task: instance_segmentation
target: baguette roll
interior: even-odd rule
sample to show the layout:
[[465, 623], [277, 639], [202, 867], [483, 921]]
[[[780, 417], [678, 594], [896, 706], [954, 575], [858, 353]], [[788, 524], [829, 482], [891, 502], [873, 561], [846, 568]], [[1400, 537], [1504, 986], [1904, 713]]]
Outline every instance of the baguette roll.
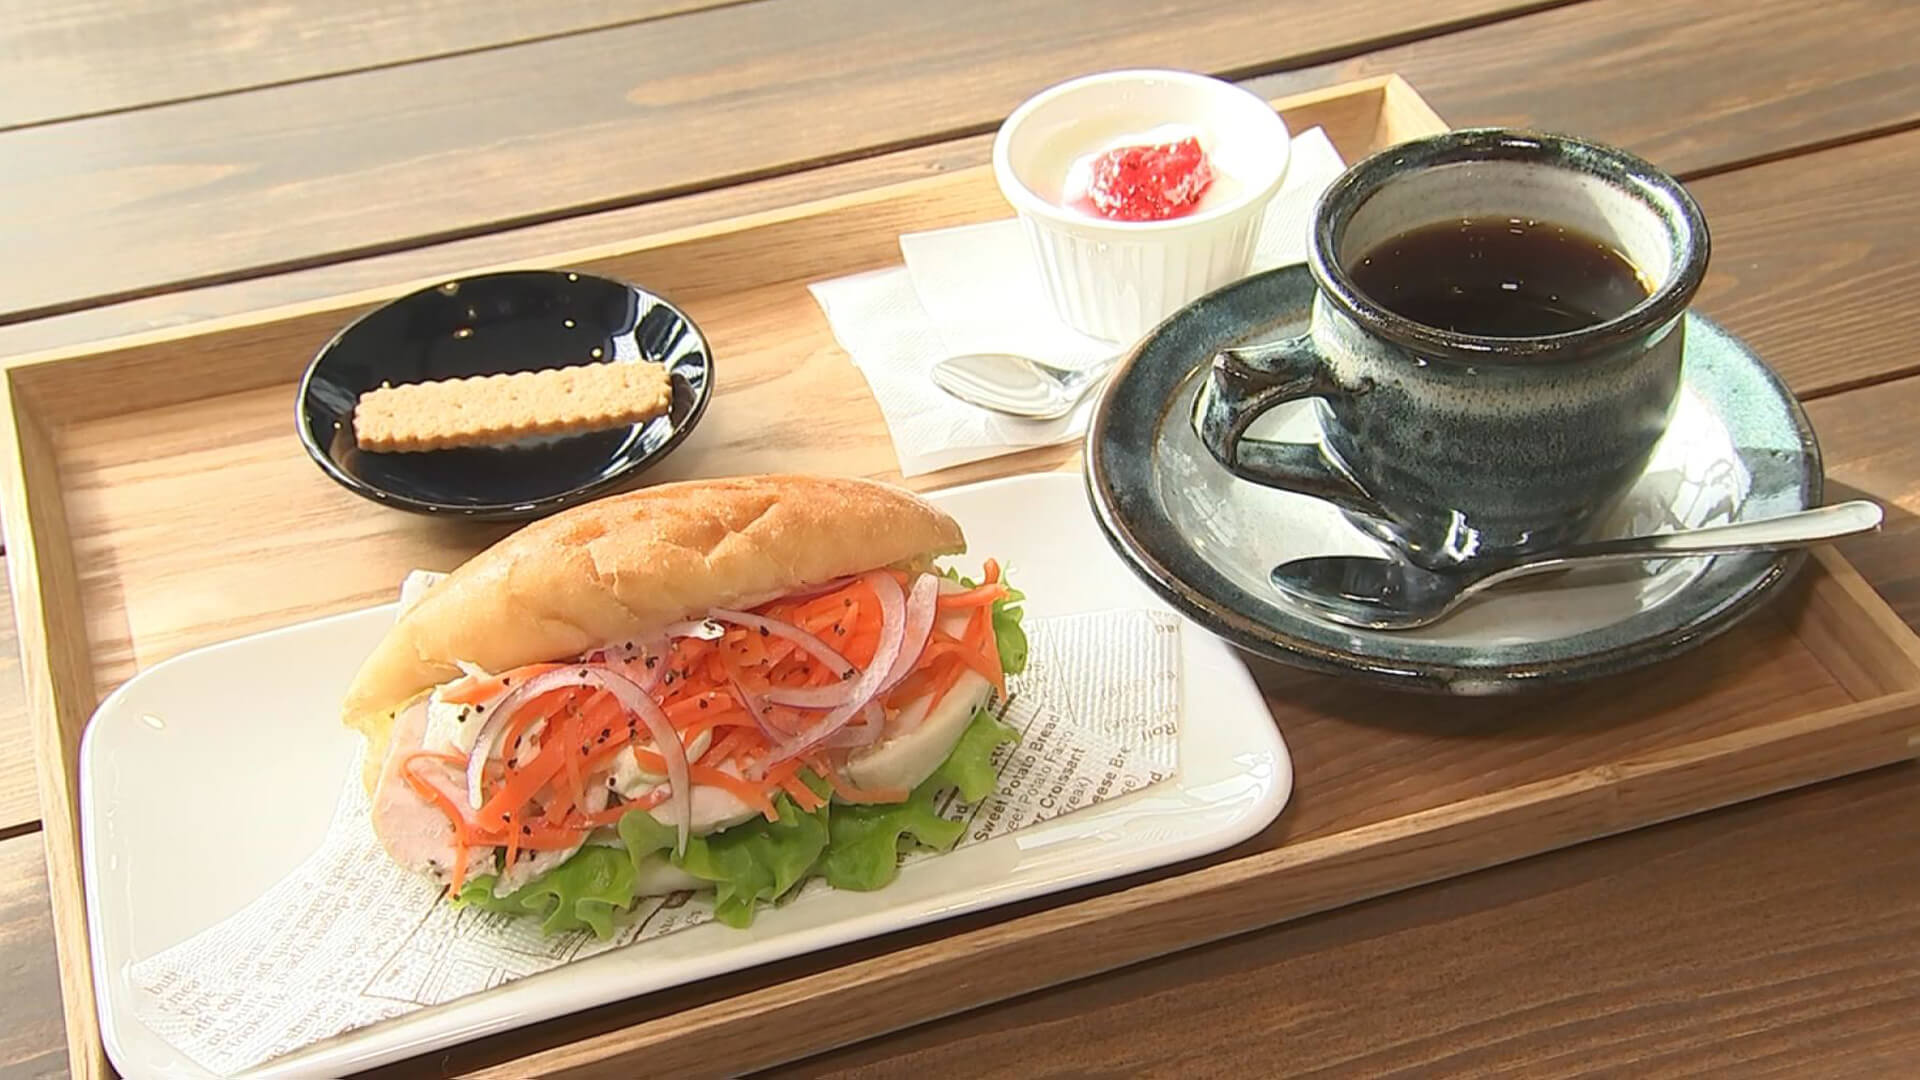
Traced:
[[343, 721], [369, 738], [365, 781], [372, 792], [399, 711], [435, 687], [462, 674], [461, 662], [497, 672], [532, 663], [569, 659], [609, 643], [640, 638], [713, 608], [748, 608], [819, 583], [879, 568], [925, 568], [933, 558], [965, 551], [963, 534], [954, 519], [908, 491], [868, 480], [798, 475], [773, 475], [665, 484], [588, 503], [526, 526], [473, 557], [438, 583], [401, 616], [360, 668], [344, 701]]

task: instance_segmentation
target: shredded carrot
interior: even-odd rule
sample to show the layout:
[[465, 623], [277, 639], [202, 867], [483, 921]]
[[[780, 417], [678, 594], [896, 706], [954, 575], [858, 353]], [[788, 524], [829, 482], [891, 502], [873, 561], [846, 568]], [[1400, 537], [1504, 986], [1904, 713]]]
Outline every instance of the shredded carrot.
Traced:
[[693, 764], [690, 768], [690, 779], [695, 783], [725, 788], [742, 802], [757, 809], [768, 821], [777, 820], [778, 816], [776, 809], [764, 790], [751, 782], [721, 770]]
[[989, 557], [983, 561], [983, 582], [987, 584], [993, 584], [998, 582], [1000, 577], [1000, 568], [996, 559]]
[[987, 584], [970, 589], [940, 596], [936, 605], [940, 608], [950, 610], [983, 606], [990, 604], [1005, 597], [1007, 593], [1005, 587], [998, 584]]
[[956, 657], [946, 665], [944, 673], [935, 680], [932, 699], [928, 709], [936, 708], [957, 683], [961, 675], [969, 669], [969, 665]]
[[683, 740], [689, 744], [703, 734], [723, 727], [742, 728], [752, 728], [756, 726], [749, 715], [737, 707], [710, 710], [699, 718], [680, 730]]
[[674, 705], [664, 710], [669, 721], [675, 728], [681, 728], [699, 719], [715, 708], [732, 708], [736, 698], [726, 689], [714, 688], [700, 691], [692, 696], [676, 701]]
[[[716, 768], [689, 763], [689, 778], [692, 783], [725, 788], [745, 803], [760, 811], [771, 821], [778, 816], [762, 787]], [[665, 760], [653, 752], [634, 747], [633, 756], [642, 769], [656, 775], [663, 775], [668, 771]]]
[[506, 866], [511, 867], [516, 859], [520, 849], [520, 826], [518, 810], [511, 812], [506, 824], [507, 841], [504, 862]]
[[704, 759], [709, 759], [718, 764], [723, 764], [739, 750], [744, 740], [741, 729], [735, 729], [709, 747]]
[[795, 773], [789, 773], [779, 784], [803, 812], [811, 812], [819, 807], [823, 801]]
[[922, 663], [926, 663], [946, 655], [954, 655], [997, 686], [1001, 687], [1004, 675], [983, 652], [977, 649], [966, 645], [936, 630], [923, 655]]
[[[709, 749], [688, 764], [691, 783], [725, 789], [770, 819], [777, 818], [776, 797], [783, 793], [804, 811], [816, 810], [827, 801], [810, 786], [808, 771], [820, 774], [836, 799], [849, 803], [899, 802], [910, 796], [906, 789], [860, 789], [832, 767], [844, 755], [824, 750], [767, 767], [773, 746], [818, 724], [823, 709], [763, 704], [760, 722], [749, 709], [773, 688], [827, 688], [849, 678], [786, 636], [733, 625], [719, 639], [677, 638], [649, 670], [657, 679], [650, 693], [685, 747], [706, 735]], [[495, 760], [487, 761], [482, 809], [469, 816], [463, 801], [414, 772], [418, 758], [463, 770], [467, 755], [418, 751], [402, 763], [408, 784], [450, 821], [460, 859], [453, 888], [463, 885], [466, 861], [477, 844], [503, 848], [509, 862], [531, 851], [560, 851], [579, 843], [585, 831], [615, 823], [625, 813], [658, 805], [669, 796], [661, 784], [640, 798], [588, 812], [588, 785], [602, 782], [615, 756], [625, 749], [647, 773], [666, 774], [666, 766], [641, 720], [608, 691], [570, 687], [527, 701], [505, 729]], [[927, 698], [935, 706], [972, 670], [1005, 691], [990, 607], [1009, 593], [997, 561], [984, 562], [982, 585], [938, 597], [938, 611], [967, 617], [959, 637], [935, 629], [912, 670], [880, 701], [890, 724], [904, 705]], [[821, 595], [761, 605], [756, 611], [812, 632], [859, 670], [869, 667], [878, 650], [885, 619], [870, 574]], [[476, 703], [566, 664], [531, 664], [494, 676], [462, 678], [441, 690], [443, 701]], [[546, 727], [529, 757], [524, 746], [529, 731], [544, 720]], [[916, 575], [888, 569], [890, 579], [910, 589]]]

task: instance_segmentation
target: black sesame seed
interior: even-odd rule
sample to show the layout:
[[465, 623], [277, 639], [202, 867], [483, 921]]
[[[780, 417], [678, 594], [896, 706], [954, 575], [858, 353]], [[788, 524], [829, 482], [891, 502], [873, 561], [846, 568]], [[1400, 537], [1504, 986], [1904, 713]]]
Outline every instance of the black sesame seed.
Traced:
[[588, 669], [583, 668], [578, 672], [581, 677], [588, 677]]
[[770, 635], [770, 629], [764, 626], [758, 627], [758, 632], [762, 637], [766, 637]]
[[705, 697], [698, 699], [698, 708], [705, 709], [709, 707], [709, 702]]
[[843, 607], [853, 607], [853, 602], [851, 598], [843, 598]]
[[841, 675], [841, 680], [846, 681], [852, 679], [855, 674], [854, 670], [850, 669]]
[[512, 686], [511, 677], [503, 677], [502, 682], [502, 686]]
[[530, 825], [523, 825], [519, 828], [523, 835], [530, 835], [531, 831]]
[[846, 629], [842, 626], [835, 624], [834, 629], [836, 635], [844, 636], [846, 633]]
[[624, 648], [629, 651], [634, 650], [634, 644], [631, 640], [624, 643]]
[[645, 661], [645, 667], [650, 670], [655, 667], [659, 658], [655, 656], [648, 656]]

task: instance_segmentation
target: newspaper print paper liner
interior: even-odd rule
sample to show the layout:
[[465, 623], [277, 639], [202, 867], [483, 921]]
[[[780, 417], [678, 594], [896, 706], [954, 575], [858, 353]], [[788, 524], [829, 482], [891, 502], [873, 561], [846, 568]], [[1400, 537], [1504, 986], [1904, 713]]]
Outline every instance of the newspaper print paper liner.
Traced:
[[[707, 893], [643, 899], [608, 942], [583, 931], [543, 938], [534, 920], [448, 906], [439, 887], [392, 864], [374, 838], [357, 765], [346, 777], [335, 817], [321, 848], [266, 894], [230, 918], [133, 966], [132, 979], [153, 997], [139, 1008], [139, 1019], [205, 1068], [226, 1076], [348, 1031], [712, 921]], [[997, 752], [997, 792], [973, 806], [944, 795], [942, 815], [969, 823], [957, 847], [982, 842], [1166, 780], [1177, 768], [1179, 693], [1178, 619], [1161, 611], [1117, 611], [1036, 619], [1029, 622], [1030, 658], [1027, 673], [1011, 678], [1001, 717], [1022, 734], [1020, 743]], [[788, 903], [831, 903], [833, 890], [817, 879], [798, 889]], [[414, 574], [403, 591], [403, 605], [416, 597], [433, 578]], [[939, 855], [922, 852], [905, 858], [907, 864]]]

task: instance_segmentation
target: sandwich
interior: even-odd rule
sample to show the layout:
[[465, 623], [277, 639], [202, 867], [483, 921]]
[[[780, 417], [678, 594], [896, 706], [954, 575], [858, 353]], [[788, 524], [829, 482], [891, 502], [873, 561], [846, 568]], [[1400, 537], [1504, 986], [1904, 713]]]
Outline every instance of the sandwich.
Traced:
[[903, 848], [950, 848], [962, 827], [940, 816], [937, 799], [949, 790], [974, 803], [994, 788], [993, 751], [1014, 737], [987, 708], [1027, 659], [1018, 594], [988, 559], [977, 582], [934, 564], [966, 549], [959, 524], [923, 499], [875, 481], [791, 475], [671, 483], [582, 505], [522, 528], [458, 567], [403, 613], [361, 666], [345, 698], [344, 721], [368, 739], [364, 774], [375, 832], [392, 860], [443, 885], [452, 903], [538, 919], [549, 934], [586, 928], [605, 938], [640, 897], [711, 888], [717, 918], [739, 927], [816, 875], [837, 888], [876, 889], [892, 881]]

